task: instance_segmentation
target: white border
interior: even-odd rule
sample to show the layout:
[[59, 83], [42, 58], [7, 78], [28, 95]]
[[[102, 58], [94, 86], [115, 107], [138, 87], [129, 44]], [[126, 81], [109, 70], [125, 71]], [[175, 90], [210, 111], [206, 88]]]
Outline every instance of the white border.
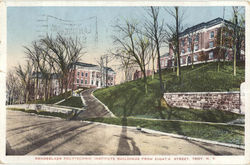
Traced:
[[[250, 33], [249, 29], [250, 25], [249, 20], [250, 13], [249, 8], [249, 1], [224, 0], [219, 1], [215, 0], [205, 1], [195, 1], [187, 0], [189, 1], [181, 0], [177, 1], [171, 0], [172, 1], [161, 0], [157, 1], [151, 0], [140, 0], [118, 0], [120, 1], [112, 0], [105, 0], [101, 1], [93, 0], [81, 0], [83, 1], [78, 0], [74, 1], [72, 0], [68, 1], [64, 0], [63, 1], [55, 0], [54, 1], [46, 0], [42, 1], [30, 0], [23, 1], [19, 0], [5, 0], [0, 3], [0, 41], [1, 39], [0, 48], [0, 70], [4, 70], [0, 74], [0, 93], [1, 91], [0, 100], [0, 120], [1, 126], [0, 133], [1, 137], [0, 146], [0, 161], [4, 162], [13, 163], [19, 163], [23, 162], [30, 163], [46, 163], [46, 161], [34, 161], [34, 156], [5, 156], [5, 136], [6, 124], [5, 97], [5, 76], [7, 63], [6, 59], [7, 39], [6, 23], [7, 19], [6, 14], [6, 7], [11, 6], [151, 6], [149, 5], [158, 6], [191, 6], [231, 6], [235, 5], [240, 6], [246, 6], [246, 12], [245, 14], [246, 18], [246, 77], [245, 75], [246, 82], [246, 86], [250, 86], [250, 59], [248, 59], [249, 53], [249, 41]], [[246, 112], [245, 118], [247, 123], [245, 127], [246, 132], [245, 139], [246, 143], [245, 146], [245, 156], [214, 156], [216, 161], [176, 161], [178, 160], [164, 162], [162, 161], [140, 161], [140, 163], [149, 164], [155, 163], [160, 164], [164, 164], [168, 163], [175, 164], [230, 164], [245, 164], [250, 163], [250, 136], [249, 132], [250, 128], [249, 121], [250, 123], [250, 113]], [[107, 161], [101, 160], [103, 161], [49, 161], [49, 163], [74, 163], [103, 164], [115, 164], [120, 163], [125, 164], [138, 164], [138, 161]], [[248, 88], [246, 94], [246, 99], [250, 101], [250, 93]], [[250, 106], [249, 102], [246, 102], [246, 109], [250, 110]], [[163, 156], [152, 156], [155, 157], [165, 157]], [[183, 156], [186, 157], [193, 157], [191, 156]], [[177, 156], [170, 156], [173, 157], [179, 157]]]

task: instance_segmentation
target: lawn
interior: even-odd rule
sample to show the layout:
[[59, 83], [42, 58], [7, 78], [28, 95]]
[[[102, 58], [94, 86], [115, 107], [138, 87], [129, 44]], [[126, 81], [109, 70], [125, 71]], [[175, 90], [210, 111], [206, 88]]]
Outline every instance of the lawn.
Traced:
[[81, 108], [84, 106], [82, 102], [81, 97], [77, 97], [73, 96], [69, 98], [68, 98], [64, 101], [58, 104], [58, 105], [67, 106]]
[[[159, 92], [159, 82], [158, 75], [155, 75], [155, 80], [150, 77], [147, 78], [148, 86], [148, 93], [145, 95], [143, 80], [139, 79], [139, 80], [127, 82], [119, 85], [107, 88], [96, 90], [93, 94], [101, 101], [117, 116], [130, 116], [154, 118], [161, 118], [160, 109], [165, 119], [188, 120], [214, 122], [228, 122], [244, 116], [228, 112], [213, 110], [199, 110], [179, 108], [174, 108], [166, 106], [162, 100], [162, 107], [158, 107], [158, 100], [160, 100], [161, 96]], [[241, 82], [244, 82], [244, 72], [245, 74], [244, 64], [238, 64], [236, 77], [232, 76], [233, 70], [231, 62], [226, 62], [221, 68], [220, 72], [217, 72], [217, 63], [211, 63], [195, 65], [193, 69], [190, 66], [182, 68], [181, 80], [178, 80], [172, 70], [163, 70], [163, 79], [165, 90], [165, 92], [193, 92], [216, 91], [232, 91], [239, 90]]]
[[100, 122], [104, 123], [120, 125], [129, 126], [135, 126], [135, 127], [139, 126], [143, 129], [144, 128], [146, 128], [159, 131], [187, 136], [191, 137], [204, 139], [216, 141], [225, 143], [229, 143], [239, 145], [244, 145], [244, 127], [240, 126], [230, 125], [212, 124], [198, 123], [187, 122], [173, 121], [163, 121], [151, 120], [135, 119], [129, 118], [125, 119], [119, 118], [95, 118], [93, 119], [88, 119], [89, 121]]
[[31, 101], [28, 103], [33, 104], [54, 104], [70, 96], [71, 96], [71, 91], [68, 91], [68, 92], [61, 94], [57, 96], [54, 96], [45, 101], [46, 100], [37, 100]]

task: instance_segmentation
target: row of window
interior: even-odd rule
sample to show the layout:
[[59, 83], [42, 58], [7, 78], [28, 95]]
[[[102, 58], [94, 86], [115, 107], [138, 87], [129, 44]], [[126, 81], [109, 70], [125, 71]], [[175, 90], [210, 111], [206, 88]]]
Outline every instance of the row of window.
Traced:
[[[209, 48], [213, 48], [214, 46], [214, 41], [210, 41], [209, 44]], [[199, 46], [197, 43], [194, 47], [194, 51], [198, 51], [199, 50]], [[184, 54], [185, 53], [185, 49], [182, 49], [181, 53]], [[188, 48], [188, 52], [191, 52], [191, 48], [189, 46]]]
[[[77, 76], [79, 77], [80, 76], [80, 72], [77, 72]], [[81, 72], [81, 76], [83, 77], [84, 76], [84, 72]], [[88, 77], [88, 73], [85, 73], [85, 77]]]
[[[209, 39], [213, 39], [214, 37], [214, 31], [211, 31], [209, 34]], [[196, 34], [194, 41], [197, 42], [199, 41], [199, 34], [200, 33]], [[190, 37], [188, 37], [188, 45], [191, 45], [192, 43], [192, 38]], [[182, 39], [181, 42], [181, 44], [184, 48], [185, 44], [185, 39]], [[198, 48], [197, 49], [198, 51]]]
[[[214, 57], [214, 55], [212, 51], [211, 52], [210, 51], [208, 55], [210, 56], [208, 56], [209, 60], [213, 59]], [[180, 62], [181, 64], [185, 64], [186, 62], [186, 57], [182, 57], [181, 59], [180, 57]], [[169, 66], [168, 65], [168, 60], [165, 60], [165, 65], [164, 65], [164, 61], [161, 61], [161, 66]], [[198, 60], [198, 55], [196, 54], [194, 54], [193, 59], [194, 62], [197, 62]], [[191, 56], [188, 56], [187, 61], [189, 63], [191, 63]]]
[[[94, 81], [92, 79], [91, 81], [91, 85], [94, 85]], [[100, 81], [96, 81], [96, 86], [98, 86], [99, 82]], [[78, 78], [77, 80], [77, 84], [79, 84], [80, 80]], [[86, 80], [85, 79], [85, 84], [88, 84], [88, 81]], [[113, 85], [112, 81], [111, 83], [108, 83], [108, 85]], [[81, 79], [81, 83], [82, 85], [84, 81], [82, 80]]]

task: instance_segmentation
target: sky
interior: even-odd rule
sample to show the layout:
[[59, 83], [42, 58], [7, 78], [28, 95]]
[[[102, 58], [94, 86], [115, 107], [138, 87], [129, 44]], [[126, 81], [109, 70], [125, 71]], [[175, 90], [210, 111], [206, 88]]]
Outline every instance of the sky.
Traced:
[[[69, 28], [69, 24], [74, 24], [73, 28], [78, 31], [74, 33], [70, 30], [64, 34], [74, 36], [76, 35], [81, 38], [84, 44], [86, 53], [81, 60], [83, 62], [96, 64], [96, 60], [100, 58], [100, 56], [106, 54], [107, 50], [113, 47], [113, 42], [112, 37], [115, 33], [113, 26], [118, 22], [122, 23], [127, 19], [135, 19], [140, 23], [147, 18], [146, 7], [7, 7], [7, 59], [8, 69], [11, 69], [19, 64], [23, 64], [26, 59], [23, 47], [31, 45], [31, 42], [37, 40], [46, 33], [53, 33], [64, 30]], [[185, 27], [189, 27], [199, 23], [208, 21], [223, 16], [223, 7], [181, 7], [181, 10], [185, 10], [184, 23]], [[173, 21], [167, 13], [162, 9], [160, 17], [163, 18], [165, 23]], [[225, 19], [231, 20], [232, 15], [231, 7], [225, 7]], [[116, 70], [118, 63], [114, 62], [110, 65], [118, 74], [118, 79], [122, 79], [118, 70]], [[168, 52], [167, 48], [163, 48], [162, 52]]]

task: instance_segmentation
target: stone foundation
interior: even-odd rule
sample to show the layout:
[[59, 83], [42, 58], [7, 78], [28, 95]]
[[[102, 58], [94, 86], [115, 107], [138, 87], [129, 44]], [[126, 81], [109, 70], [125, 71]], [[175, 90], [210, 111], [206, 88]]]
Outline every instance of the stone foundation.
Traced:
[[240, 92], [236, 91], [237, 92], [193, 92], [173, 93], [164, 93], [164, 98], [169, 105], [175, 107], [187, 108], [200, 109], [215, 109], [228, 111], [236, 113], [242, 113], [240, 110]]

